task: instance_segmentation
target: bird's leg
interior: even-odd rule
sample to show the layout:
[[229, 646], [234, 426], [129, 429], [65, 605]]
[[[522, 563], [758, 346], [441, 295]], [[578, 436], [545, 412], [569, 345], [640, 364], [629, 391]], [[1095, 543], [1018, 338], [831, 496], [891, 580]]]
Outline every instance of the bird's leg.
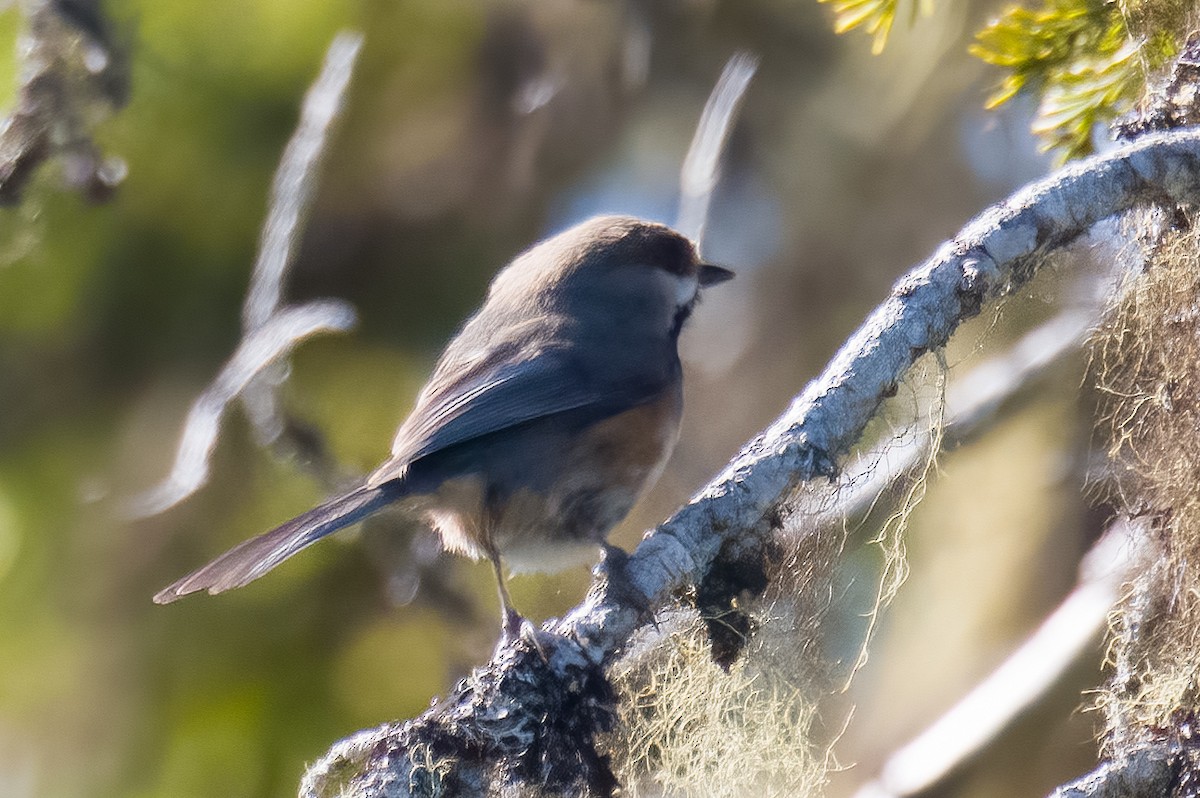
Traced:
[[487, 553], [493, 567], [497, 583], [501, 612], [502, 630], [505, 638], [514, 638], [519, 635], [524, 619], [514, 608], [506, 586], [506, 582], [499, 553], [493, 545], [489, 545]]
[[498, 527], [502, 512], [501, 504], [495, 495], [489, 491], [485, 504], [485, 549], [495, 574], [501, 610], [502, 634], [498, 647], [523, 637], [531, 644], [543, 661], [548, 661], [545, 650], [538, 639], [538, 630], [514, 608], [508, 592], [499, 550], [496, 544], [495, 531]]
[[483, 505], [484, 539], [485, 551], [492, 565], [496, 579], [501, 612], [502, 632], [504, 639], [514, 639], [520, 634], [524, 619], [515, 609], [508, 593], [499, 550], [496, 541], [496, 531], [499, 527], [502, 515], [502, 502], [495, 489], [490, 487], [485, 494]]
[[497, 581], [502, 617], [502, 635], [497, 644], [498, 649], [519, 639], [524, 639], [531, 645], [543, 662], [549, 662], [546, 650], [539, 638], [539, 632], [530, 621], [522, 616], [512, 605], [511, 599], [508, 593], [499, 555], [493, 546], [489, 546], [488, 553]]

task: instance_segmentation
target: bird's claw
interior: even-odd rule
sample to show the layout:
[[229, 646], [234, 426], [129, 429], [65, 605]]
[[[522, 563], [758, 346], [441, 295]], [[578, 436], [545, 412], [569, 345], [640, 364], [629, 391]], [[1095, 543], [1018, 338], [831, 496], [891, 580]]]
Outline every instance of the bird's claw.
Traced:
[[548, 657], [544, 646], [539, 638], [543, 633], [534, 626], [534, 624], [514, 609], [508, 608], [505, 612], [501, 638], [497, 647], [502, 647], [523, 640], [529, 644], [538, 654], [543, 663], [548, 663]]

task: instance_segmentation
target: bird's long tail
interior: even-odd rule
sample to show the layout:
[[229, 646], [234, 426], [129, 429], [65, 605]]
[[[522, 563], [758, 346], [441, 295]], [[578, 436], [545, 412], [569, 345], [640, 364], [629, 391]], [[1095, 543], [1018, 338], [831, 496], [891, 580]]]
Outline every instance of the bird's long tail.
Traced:
[[398, 498], [398, 493], [390, 483], [379, 486], [362, 486], [346, 494], [328, 501], [290, 520], [270, 531], [237, 545], [211, 562], [165, 588], [152, 598], [157, 604], [171, 603], [185, 595], [203, 590], [213, 594], [240, 587], [262, 576], [291, 556], [329, 534], [358, 521]]

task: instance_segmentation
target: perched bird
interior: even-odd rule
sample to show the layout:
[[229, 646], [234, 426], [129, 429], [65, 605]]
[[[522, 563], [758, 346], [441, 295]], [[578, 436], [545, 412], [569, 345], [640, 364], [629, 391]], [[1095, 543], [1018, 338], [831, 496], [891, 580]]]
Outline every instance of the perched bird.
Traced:
[[676, 341], [703, 288], [733, 277], [729, 270], [701, 262], [691, 241], [666, 226], [629, 217], [609, 216], [588, 220], [527, 250], [496, 275], [483, 304], [445, 348], [412, 413], [398, 429], [390, 457], [358, 487], [241, 544], [158, 593], [153, 600], [163, 604], [200, 590], [217, 593], [248, 584], [315, 541], [395, 502], [427, 517], [446, 549], [491, 562], [496, 574], [505, 633], [514, 633], [523, 621], [508, 599], [500, 558], [515, 570], [554, 570], [593, 553], [660, 473], [677, 439], [682, 406], [682, 376]]

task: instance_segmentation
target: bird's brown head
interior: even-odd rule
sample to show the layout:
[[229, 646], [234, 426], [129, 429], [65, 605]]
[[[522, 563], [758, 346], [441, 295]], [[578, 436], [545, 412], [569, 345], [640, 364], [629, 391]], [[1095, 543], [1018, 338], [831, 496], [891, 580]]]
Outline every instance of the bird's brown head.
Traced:
[[494, 281], [489, 299], [502, 302], [537, 297], [544, 306], [568, 310], [571, 318], [624, 319], [623, 323], [647, 322], [677, 335], [696, 302], [701, 289], [729, 280], [734, 273], [725, 268], [701, 262], [693, 242], [668, 226], [628, 216], [599, 216], [588, 220], [539, 243], [518, 257]]
[[718, 266], [701, 263], [693, 241], [666, 225], [629, 216], [598, 216], [584, 222], [545, 242], [549, 245], [562, 237], [564, 245], [574, 251], [567, 256], [586, 268], [592, 264], [617, 262], [662, 270], [677, 277], [695, 278], [701, 288], [731, 279], [733, 272]]

